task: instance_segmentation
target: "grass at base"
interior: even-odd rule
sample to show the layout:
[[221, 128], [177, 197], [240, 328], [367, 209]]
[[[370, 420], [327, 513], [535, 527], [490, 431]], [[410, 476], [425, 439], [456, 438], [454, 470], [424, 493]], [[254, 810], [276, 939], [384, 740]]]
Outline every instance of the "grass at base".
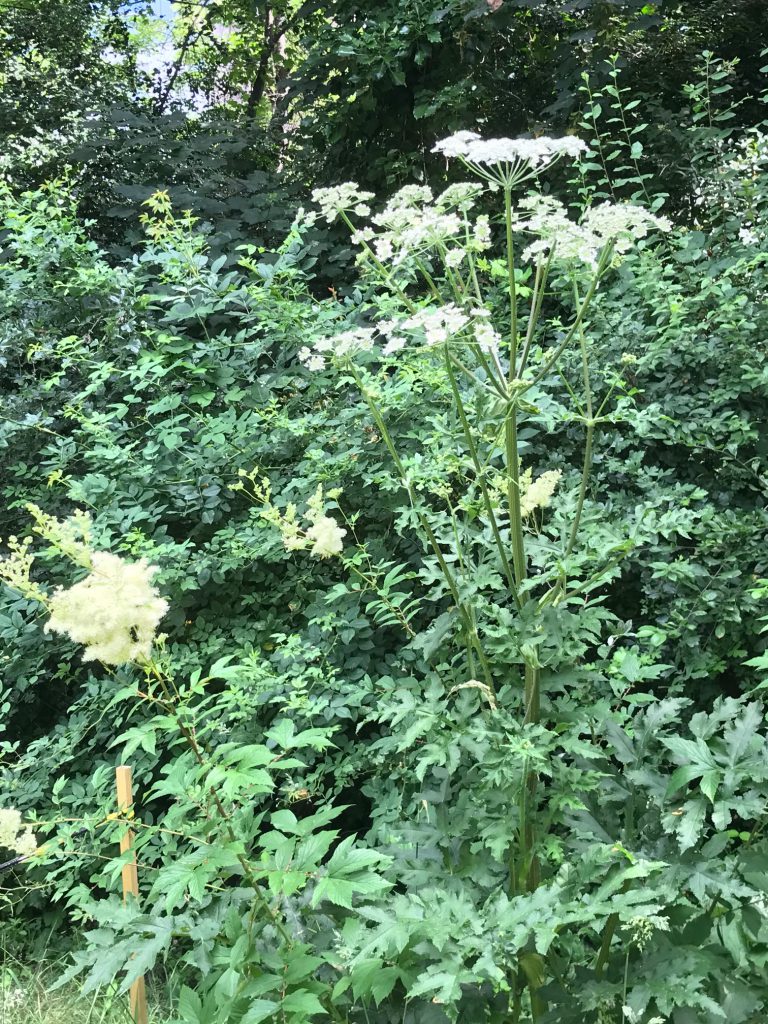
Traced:
[[[104, 990], [84, 996], [74, 984], [55, 991], [49, 991], [62, 969], [59, 964], [45, 964], [34, 970], [6, 959], [0, 966], [0, 1024], [133, 1024], [128, 1005], [128, 995], [116, 995], [116, 988], [112, 991]], [[150, 992], [150, 1024], [168, 1024], [168, 1009], [154, 1004]]]

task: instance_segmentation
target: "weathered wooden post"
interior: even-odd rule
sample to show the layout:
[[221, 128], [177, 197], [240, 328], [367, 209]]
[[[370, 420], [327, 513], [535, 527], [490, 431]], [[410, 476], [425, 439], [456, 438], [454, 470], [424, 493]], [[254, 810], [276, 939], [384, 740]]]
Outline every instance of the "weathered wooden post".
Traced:
[[[148, 1011], [146, 993], [145, 980], [142, 975], [131, 986], [129, 996], [130, 1013], [135, 1024], [148, 1024]], [[116, 771], [117, 805], [120, 813], [127, 813], [133, 805], [132, 785], [132, 769], [128, 766], [117, 766]], [[137, 900], [139, 893], [137, 862], [134, 852], [122, 868], [122, 881], [124, 903], [130, 893]], [[128, 826], [121, 837], [120, 844], [121, 854], [133, 850], [134, 833]]]

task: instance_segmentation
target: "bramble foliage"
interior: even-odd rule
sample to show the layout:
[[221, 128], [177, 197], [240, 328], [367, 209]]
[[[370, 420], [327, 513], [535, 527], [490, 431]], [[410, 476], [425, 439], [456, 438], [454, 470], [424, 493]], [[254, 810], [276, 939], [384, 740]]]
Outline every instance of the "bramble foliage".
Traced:
[[[318, 193], [323, 213], [351, 224], [360, 270], [343, 297], [316, 298], [310, 276], [312, 216], [301, 211], [277, 253], [247, 247], [214, 256], [205, 233], [161, 191], [143, 205], [143, 241], [130, 260], [112, 262], [90, 237], [63, 182], [0, 198], [3, 501], [0, 534], [11, 541], [2, 600], [3, 807], [17, 809], [41, 846], [2, 892], [31, 930], [76, 924], [85, 934], [71, 973], [86, 972], [88, 986], [131, 980], [164, 959], [179, 965], [185, 981], [175, 1013], [186, 1024], [332, 1020], [371, 1024], [471, 1022], [754, 1024], [765, 1017], [768, 750], [761, 695], [765, 680], [765, 334], [765, 147], [761, 130], [733, 139], [707, 117], [698, 141], [711, 144], [697, 170], [696, 227], [659, 235], [649, 211], [658, 196], [641, 165], [597, 161], [601, 132], [559, 147], [576, 157], [573, 218], [550, 197], [520, 188], [534, 157], [542, 168], [558, 147], [544, 140], [486, 148], [451, 143], [482, 180], [436, 200], [421, 186], [384, 203], [343, 188]], [[122, 906], [112, 768], [125, 760], [134, 765], [142, 903]], [[92, 640], [78, 631], [103, 600], [120, 631], [116, 666], [83, 659]], [[635, 161], [631, 125], [615, 159]], [[144, 610], [141, 636], [124, 635], [136, 607]], [[648, 207], [600, 205], [607, 191]], [[77, 595], [77, 617], [55, 616]], [[106, 556], [112, 571], [93, 586]]]

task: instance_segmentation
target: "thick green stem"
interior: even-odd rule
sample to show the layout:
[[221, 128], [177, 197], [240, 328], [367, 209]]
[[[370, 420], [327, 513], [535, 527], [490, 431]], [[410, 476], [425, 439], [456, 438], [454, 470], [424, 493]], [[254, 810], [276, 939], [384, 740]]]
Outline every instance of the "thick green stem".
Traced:
[[547, 262], [543, 264], [537, 264], [533, 295], [531, 301], [531, 307], [525, 339], [517, 373], [521, 378], [526, 366], [542, 307], [550, 267], [554, 253], [554, 246], [550, 251]]
[[511, 404], [507, 411], [505, 426], [507, 486], [509, 513], [509, 520], [513, 562], [516, 587], [522, 603], [526, 600], [525, 595], [520, 594], [520, 589], [527, 576], [527, 567], [526, 563], [521, 505], [517, 423], [517, 408]]
[[[580, 525], [588, 482], [592, 467], [593, 445], [595, 426], [587, 345], [584, 330], [580, 323], [579, 330], [579, 342], [581, 355], [583, 383], [585, 395], [586, 425], [586, 435], [583, 464], [578, 499], [570, 534], [565, 553], [566, 559], [572, 552], [576, 542]], [[574, 281], [573, 289], [577, 307], [579, 303], [578, 287]]]
[[546, 376], [568, 346], [579, 329], [598, 287], [600, 278], [608, 263], [612, 249], [611, 245], [606, 245], [601, 252], [597, 268], [583, 302], [578, 309], [575, 319], [564, 339], [551, 354], [543, 366], [527, 384], [527, 388], [534, 386]]
[[477, 482], [480, 488], [484, 504], [505, 575], [516, 605], [520, 608], [520, 601], [513, 571], [508, 559], [505, 546], [501, 536], [493, 505], [485, 479], [485, 471], [480, 461], [468, 419], [448, 353], [446, 348], [446, 366], [460, 420], [473, 464], [475, 468]]
[[[350, 370], [364, 399], [372, 414], [407, 492], [420, 524], [435, 554], [462, 622], [468, 642], [474, 648], [483, 670], [484, 680], [493, 693], [495, 690], [490, 665], [481, 644], [471, 616], [464, 605], [455, 579], [446, 561], [436, 536], [423, 513], [418, 509], [418, 497], [409, 479], [386, 424], [378, 408], [367, 391], [355, 368], [351, 365]], [[472, 652], [468, 651], [469, 661], [472, 662]]]
[[504, 187], [508, 280], [508, 285], [510, 309], [509, 373], [509, 381], [515, 380], [517, 373], [518, 321], [517, 298], [514, 259], [514, 245], [512, 223], [511, 187]]
[[568, 557], [573, 551], [578, 534], [585, 500], [587, 486], [592, 464], [594, 433], [594, 422], [591, 418], [587, 420], [587, 427], [582, 472], [576, 510], [572, 524], [569, 538], [564, 556]]
[[610, 955], [610, 948], [612, 940], [619, 922], [619, 918], [617, 914], [612, 914], [606, 921], [604, 929], [600, 948], [595, 966], [595, 973], [598, 979], [602, 976], [604, 970]]

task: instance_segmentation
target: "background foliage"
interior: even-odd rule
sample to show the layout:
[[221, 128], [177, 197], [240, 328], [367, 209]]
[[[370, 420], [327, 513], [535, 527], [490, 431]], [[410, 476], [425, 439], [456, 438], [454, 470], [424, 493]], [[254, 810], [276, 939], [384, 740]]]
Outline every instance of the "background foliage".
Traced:
[[[186, 798], [209, 783], [131, 691], [135, 678], [82, 664], [77, 647], [43, 631], [36, 606], [7, 589], [0, 605], [3, 801], [56, 826], [51, 857], [3, 879], [12, 910], [4, 939], [26, 955], [53, 929], [88, 933], [81, 964], [100, 983], [168, 958], [187, 984], [174, 1012], [186, 1022], [316, 1020], [334, 1002], [350, 1022], [508, 1020], [508, 978], [519, 971], [550, 1006], [542, 1021], [755, 1022], [765, 1017], [765, 731], [760, 694], [765, 677], [766, 477], [765, 145], [759, 3], [388, 3], [180, 5], [162, 61], [146, 64], [147, 47], [165, 31], [139, 6], [67, 3], [55, 32], [32, 1], [12, 6], [0, 40], [12, 67], [0, 112], [5, 179], [0, 201], [0, 358], [3, 403], [0, 537], [26, 532], [28, 500], [56, 515], [91, 509], [99, 546], [161, 566], [159, 586], [170, 603], [165, 651], [190, 715], [215, 756], [274, 904], [300, 941], [285, 955], [268, 924], [252, 945], [231, 840], [207, 819], [197, 837], [216, 843], [222, 858], [205, 862], [179, 834], [190, 828]], [[598, 295], [588, 326], [595, 363], [607, 380], [625, 355], [626, 400], [601, 430], [584, 519], [589, 552], [617, 552], [615, 573], [572, 620], [552, 623], [559, 664], [544, 680], [552, 726], [533, 735], [490, 711], [480, 691], [462, 689], [436, 566], [414, 531], [411, 503], [351, 379], [306, 372], [296, 355], [308, 339], [378, 315], [384, 301], [353, 265], [350, 245], [336, 230], [290, 226], [309, 187], [352, 177], [379, 190], [416, 179], [442, 185], [446, 168], [429, 152], [436, 137], [465, 126], [505, 134], [573, 129], [591, 145], [579, 171], [553, 179], [553, 189], [579, 203], [625, 197], [670, 211], [681, 226], [663, 253], [641, 248], [626, 258]], [[440, 524], [472, 462], [438, 374], [392, 379], [383, 401], [424, 501]], [[377, 587], [365, 589], [351, 567], [290, 554], [236, 482], [255, 467], [269, 476], [279, 508], [333, 486]], [[498, 866], [509, 844], [520, 758], [536, 758], [553, 811], [546, 887], [507, 899]], [[127, 756], [134, 765], [148, 834], [140, 852], [152, 885], [143, 913], [117, 906], [111, 767]], [[525, 461], [577, 481], [582, 429], [563, 414], [566, 386], [553, 378], [550, 402], [523, 435]], [[47, 580], [68, 583], [68, 566], [51, 550], [43, 561]], [[515, 665], [508, 630], [498, 630], [494, 656]], [[553, 297], [543, 313], [555, 333], [567, 310]], [[287, 764], [258, 774], [277, 749]], [[480, 560], [477, 586], [494, 583]]]

